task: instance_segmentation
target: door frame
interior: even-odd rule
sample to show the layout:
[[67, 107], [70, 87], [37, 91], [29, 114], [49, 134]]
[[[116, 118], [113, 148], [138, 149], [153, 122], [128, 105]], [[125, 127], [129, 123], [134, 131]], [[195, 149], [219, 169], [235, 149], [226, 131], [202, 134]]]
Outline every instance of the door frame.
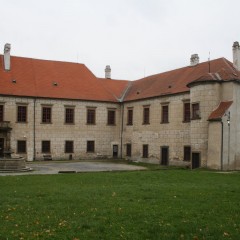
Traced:
[[[167, 166], [169, 165], [169, 146], [161, 146], [160, 149], [160, 165]], [[166, 164], [163, 164], [163, 158], [162, 153], [163, 155], [163, 149], [166, 149], [167, 151], [167, 157]]]
[[[201, 152], [195, 151], [193, 151], [191, 155], [191, 169], [193, 169], [200, 168], [201, 166]], [[194, 160], [193, 156], [194, 154], [198, 154], [199, 156], [199, 160], [198, 167], [195, 167], [193, 168], [193, 160]]]

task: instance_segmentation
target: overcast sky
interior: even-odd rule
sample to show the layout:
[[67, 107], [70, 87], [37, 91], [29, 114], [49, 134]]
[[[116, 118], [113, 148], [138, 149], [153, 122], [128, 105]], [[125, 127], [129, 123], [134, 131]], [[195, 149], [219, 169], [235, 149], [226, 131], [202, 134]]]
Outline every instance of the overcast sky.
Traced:
[[97, 77], [104, 77], [104, 70], [106, 65], [110, 65], [112, 70], [112, 78], [118, 79], [135, 80], [150, 75], [189, 65], [191, 54], [198, 53], [201, 61], [207, 61], [210, 53], [211, 59], [224, 57], [232, 61], [232, 45], [234, 41], [240, 41], [240, 24], [239, 20], [240, 6], [240, 0], [37, 0], [0, 0], [1, 7], [0, 22], [0, 49], [2, 54], [5, 42], [11, 43], [11, 55], [26, 57], [84, 63]]

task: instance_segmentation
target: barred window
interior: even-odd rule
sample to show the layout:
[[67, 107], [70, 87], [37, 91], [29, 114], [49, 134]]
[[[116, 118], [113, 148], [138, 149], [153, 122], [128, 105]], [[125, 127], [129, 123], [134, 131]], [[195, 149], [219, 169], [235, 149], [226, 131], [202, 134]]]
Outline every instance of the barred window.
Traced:
[[87, 141], [87, 152], [94, 152], [95, 150], [95, 142], [93, 141]]
[[27, 122], [27, 106], [17, 106], [17, 122]]
[[65, 141], [65, 153], [73, 153], [74, 151], [74, 142], [72, 141]]
[[0, 122], [4, 121], [4, 106], [2, 105], [0, 105]]
[[50, 147], [50, 141], [42, 141], [42, 153], [50, 153], [51, 152]]
[[95, 109], [87, 109], [87, 124], [95, 124]]
[[143, 158], [148, 158], [148, 146], [149, 145], [145, 144], [143, 146]]
[[70, 123], [68, 124], [74, 123], [74, 109], [72, 108], [66, 108], [65, 111], [65, 123]]
[[108, 125], [115, 125], [115, 110], [108, 110]]
[[133, 109], [128, 109], [127, 121], [127, 125], [133, 125]]
[[42, 107], [42, 123], [51, 123], [51, 107]]
[[17, 141], [17, 153], [26, 153], [26, 141], [24, 140], [21, 140]]
[[143, 124], [150, 124], [150, 108], [148, 107], [144, 107], [143, 110]]
[[190, 108], [190, 103], [188, 102], [189, 103], [184, 103], [184, 117], [183, 121], [186, 122], [190, 122], [190, 115], [191, 117]]

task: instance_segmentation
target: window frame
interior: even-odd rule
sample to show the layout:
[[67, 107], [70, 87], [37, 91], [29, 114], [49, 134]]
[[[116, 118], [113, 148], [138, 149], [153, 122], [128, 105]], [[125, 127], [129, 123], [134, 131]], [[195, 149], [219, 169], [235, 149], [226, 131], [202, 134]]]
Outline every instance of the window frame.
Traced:
[[143, 144], [142, 147], [143, 145], [142, 150], [142, 158], [148, 158], [149, 156], [149, 145], [147, 144]]
[[149, 125], [150, 123], [150, 106], [149, 105], [147, 106], [143, 106], [143, 125]]
[[[191, 104], [191, 108], [192, 112], [191, 110], [192, 115], [191, 120], [194, 120], [201, 119], [200, 114], [200, 103], [198, 102], [193, 103]], [[195, 107], [196, 105], [197, 107], [198, 108]], [[198, 114], [197, 112], [198, 110]]]
[[[74, 153], [74, 141], [72, 140], [66, 140], [65, 143], [65, 153]], [[71, 145], [68, 145], [69, 144]]]
[[184, 145], [183, 154], [184, 152], [183, 157], [183, 161], [185, 161], [190, 162], [191, 160], [191, 146], [190, 145], [186, 145], [185, 147]]
[[86, 115], [87, 115], [86, 118], [86, 124], [89, 125], [95, 125], [96, 123], [96, 108], [87, 108]]
[[51, 141], [49, 140], [42, 140], [41, 151], [43, 153], [51, 153]]
[[191, 121], [191, 103], [189, 102], [183, 102], [183, 122], [186, 123]]
[[87, 153], [94, 153], [95, 151], [95, 141], [91, 140], [88, 140], [87, 143]]
[[132, 126], [133, 124], [133, 108], [128, 108], [127, 111], [127, 124], [128, 126]]
[[[17, 153], [20, 154], [26, 154], [27, 152], [27, 144], [26, 140], [17, 140]], [[23, 144], [22, 146], [20, 145]]]
[[65, 124], [74, 124], [75, 122], [75, 108], [73, 107], [65, 107]]
[[[51, 124], [52, 122], [52, 106], [42, 106], [42, 122], [40, 123], [47, 124]], [[49, 110], [49, 112], [44, 112], [47, 110]]]
[[127, 157], [131, 157], [132, 155], [132, 144], [131, 143], [127, 143], [126, 146], [126, 155]]
[[161, 106], [161, 123], [164, 124], [169, 123], [169, 104], [165, 104]]
[[114, 126], [112, 125], [116, 125], [116, 109], [108, 109], [107, 118], [107, 125]]
[[28, 110], [26, 105], [17, 105], [17, 120], [16, 118], [17, 123], [27, 123], [27, 120]]
[[3, 122], [4, 120], [4, 104], [0, 104], [0, 122]]

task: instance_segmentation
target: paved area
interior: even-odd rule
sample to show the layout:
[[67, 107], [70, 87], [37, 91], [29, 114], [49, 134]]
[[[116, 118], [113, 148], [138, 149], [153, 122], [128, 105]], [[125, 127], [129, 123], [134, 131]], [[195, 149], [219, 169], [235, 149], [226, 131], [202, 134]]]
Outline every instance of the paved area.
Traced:
[[49, 174], [68, 173], [73, 172], [71, 173], [86, 172], [91, 172], [112, 171], [127, 171], [142, 170], [146, 169], [144, 167], [125, 164], [124, 163], [102, 162], [87, 162], [83, 161], [85, 162], [49, 162], [31, 163], [27, 163], [27, 167], [33, 168], [31, 169], [33, 170], [28, 172], [8, 173], [0, 173], [0, 176], [13, 175], [24, 175], [45, 174]]

